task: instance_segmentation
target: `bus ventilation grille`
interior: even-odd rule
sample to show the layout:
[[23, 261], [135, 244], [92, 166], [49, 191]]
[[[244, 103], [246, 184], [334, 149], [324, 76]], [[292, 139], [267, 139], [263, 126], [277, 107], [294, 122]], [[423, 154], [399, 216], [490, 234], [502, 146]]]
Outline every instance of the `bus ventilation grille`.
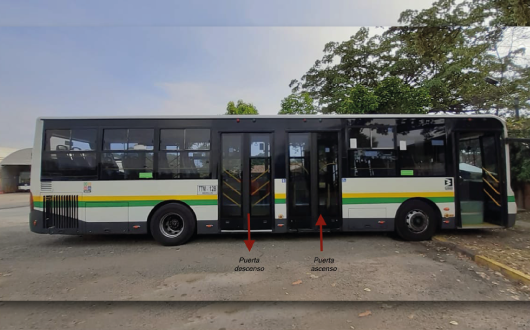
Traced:
[[41, 192], [43, 192], [48, 193], [53, 191], [52, 184], [52, 182], [41, 182]]
[[53, 196], [44, 196], [44, 207], [45, 219], [44, 224], [45, 228], [70, 229], [77, 229], [79, 225], [78, 216], [78, 195], [55, 195]]

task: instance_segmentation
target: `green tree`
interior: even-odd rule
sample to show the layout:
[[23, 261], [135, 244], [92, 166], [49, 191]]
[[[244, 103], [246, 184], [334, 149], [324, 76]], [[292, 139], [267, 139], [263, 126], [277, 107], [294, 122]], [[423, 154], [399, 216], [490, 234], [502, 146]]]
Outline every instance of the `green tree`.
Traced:
[[[514, 189], [519, 182], [530, 182], [530, 144], [525, 142], [512, 142], [510, 145], [511, 184]], [[516, 119], [512, 117], [507, 119], [507, 125], [509, 137], [516, 138], [530, 138], [530, 118], [522, 118]]]
[[[317, 61], [300, 80], [292, 80], [290, 86], [294, 92], [308, 92], [319, 105], [324, 113], [337, 113], [341, 104], [343, 91], [361, 85], [379, 97], [388, 93], [395, 96], [388, 99], [393, 102], [385, 104], [379, 98], [376, 112], [406, 113], [443, 112], [497, 112], [501, 109], [513, 109], [513, 98], [519, 97], [522, 107], [526, 107], [530, 82], [529, 67], [522, 65], [524, 49], [512, 40], [509, 46], [503, 45], [504, 53], [497, 52], [499, 45], [509, 39], [516, 27], [508, 27], [503, 24], [517, 24], [518, 20], [525, 21], [526, 11], [520, 11], [516, 5], [506, 5], [496, 0], [465, 0], [457, 3], [453, 0], [438, 0], [428, 9], [420, 11], [410, 10], [404, 11], [399, 19], [402, 26], [390, 28], [378, 35], [371, 36], [368, 29], [362, 28], [347, 41], [341, 43], [331, 42], [325, 45], [323, 58]], [[487, 76], [504, 81], [496, 86], [486, 83]], [[390, 91], [401, 84], [403, 97]], [[401, 79], [399, 80], [383, 82], [390, 77]], [[426, 103], [424, 98], [428, 93], [431, 102]], [[509, 0], [510, 3], [520, 4], [520, 0]], [[507, 12], [514, 12], [512, 16], [507, 17]]]
[[358, 84], [354, 86], [354, 87], [337, 91], [335, 95], [333, 107], [335, 113], [342, 114], [360, 114], [373, 113], [377, 111], [379, 105], [378, 98], [373, 91], [362, 85]]
[[256, 107], [252, 104], [243, 102], [243, 100], [238, 100], [236, 105], [233, 101], [228, 102], [227, 106], [226, 115], [254, 115], [258, 114], [258, 111]]
[[428, 113], [431, 105], [431, 98], [428, 89], [424, 87], [417, 87], [415, 88], [410, 85], [405, 83], [400, 79], [396, 77], [389, 77], [384, 79], [378, 84], [374, 90], [374, 95], [377, 97], [378, 103], [377, 113], [414, 114]]
[[308, 92], [304, 92], [302, 93], [294, 93], [288, 96], [281, 101], [281, 109], [278, 114], [317, 114], [317, 108], [314, 104], [314, 102]]

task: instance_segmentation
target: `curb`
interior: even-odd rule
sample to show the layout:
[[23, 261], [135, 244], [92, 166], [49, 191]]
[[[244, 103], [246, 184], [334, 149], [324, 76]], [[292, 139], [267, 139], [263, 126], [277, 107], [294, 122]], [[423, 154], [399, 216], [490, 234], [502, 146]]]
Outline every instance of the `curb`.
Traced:
[[467, 256], [477, 264], [488, 268], [492, 270], [497, 271], [501, 273], [508, 278], [512, 280], [520, 282], [526, 285], [530, 285], [530, 275], [527, 274], [484, 256], [477, 254], [473, 251], [448, 241], [444, 238], [440, 237], [433, 237], [433, 241], [435, 241], [439, 244], [450, 249], [461, 253]]

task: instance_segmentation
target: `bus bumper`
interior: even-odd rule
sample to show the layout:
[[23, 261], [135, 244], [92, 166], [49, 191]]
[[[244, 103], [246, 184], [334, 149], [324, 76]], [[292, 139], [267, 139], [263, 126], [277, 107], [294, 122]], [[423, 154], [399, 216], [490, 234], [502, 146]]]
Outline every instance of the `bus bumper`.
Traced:
[[31, 210], [29, 217], [29, 226], [31, 231], [35, 233], [44, 234], [55, 234], [74, 235], [78, 235], [83, 234], [84, 225], [82, 226], [84, 223], [80, 221], [80, 228], [57, 228], [55, 227], [45, 228], [45, 216], [43, 211], [37, 210]]
[[45, 234], [49, 232], [44, 228], [44, 214], [42, 211], [36, 210], [31, 210], [29, 216], [29, 226], [31, 231], [35, 233]]
[[515, 224], [516, 218], [516, 214], [508, 214], [508, 220], [506, 226], [506, 228], [510, 228], [514, 226]]

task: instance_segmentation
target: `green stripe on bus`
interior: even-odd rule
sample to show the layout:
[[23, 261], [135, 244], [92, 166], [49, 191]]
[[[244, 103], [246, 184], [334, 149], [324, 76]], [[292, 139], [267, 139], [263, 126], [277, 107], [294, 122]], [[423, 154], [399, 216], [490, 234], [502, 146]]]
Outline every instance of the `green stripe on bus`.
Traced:
[[515, 196], [508, 196], [508, 202], [515, 202]]
[[[409, 199], [409, 197], [388, 197], [384, 198], [343, 198], [343, 204], [373, 204], [394, 203], [401, 203]], [[443, 203], [454, 202], [454, 197], [430, 197], [426, 198], [436, 203]]]
[[275, 204], [286, 204], [286, 199], [275, 199]]

